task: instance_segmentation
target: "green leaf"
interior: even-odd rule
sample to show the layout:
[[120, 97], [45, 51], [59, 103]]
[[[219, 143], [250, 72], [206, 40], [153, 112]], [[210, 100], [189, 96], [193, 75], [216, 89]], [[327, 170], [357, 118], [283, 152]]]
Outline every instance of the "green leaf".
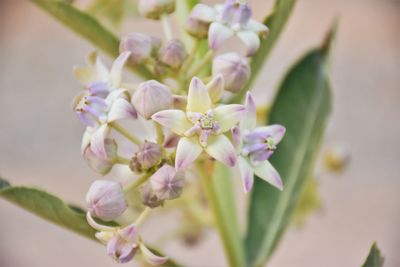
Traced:
[[[87, 40], [114, 58], [119, 55], [119, 39], [110, 32], [93, 17], [90, 15], [76, 8], [69, 3], [64, 1], [50, 0], [31, 0], [37, 5], [47, 12], [63, 24], [79, 35]], [[154, 77], [144, 65], [135, 66], [129, 65], [132, 71], [133, 71], [142, 78], [149, 79]]]
[[313, 166], [328, 119], [332, 104], [330, 84], [327, 71], [331, 44], [335, 31], [333, 30], [322, 47], [311, 51], [290, 70], [280, 87], [274, 103], [271, 109], [269, 121], [270, 124], [281, 124], [285, 126], [287, 131], [283, 140], [279, 145], [277, 150], [271, 158], [271, 162], [280, 173], [284, 182], [284, 190], [280, 192], [260, 179], [256, 179], [250, 203], [247, 235], [246, 239], [247, 259], [251, 266], [263, 266], [264, 262], [270, 257], [273, 251], [290, 222], [295, 208], [299, 200], [307, 179], [312, 176]]
[[369, 252], [369, 254], [362, 267], [382, 267], [384, 263], [384, 257], [382, 256], [380, 251], [376, 243], [377, 242], [374, 242]]
[[[207, 177], [202, 177], [201, 181], [204, 182], [204, 186], [213, 214], [216, 226], [222, 241], [229, 264], [229, 266], [241, 267], [245, 267], [245, 257], [243, 245], [240, 235], [238, 219], [236, 214], [235, 199], [233, 192], [232, 175], [230, 169], [222, 164], [216, 163], [214, 175], [212, 173], [207, 173]], [[209, 166], [204, 166], [204, 170], [208, 172], [212, 171], [213, 168]]]
[[319, 186], [315, 178], [307, 179], [304, 190], [301, 194], [299, 201], [295, 209], [293, 217], [293, 223], [298, 226], [303, 226], [309, 216], [320, 209], [322, 206], [322, 202], [318, 186]]
[[[99, 241], [95, 237], [95, 230], [86, 222], [86, 212], [81, 208], [67, 204], [57, 197], [51, 194], [35, 188], [20, 186], [12, 186], [5, 180], [0, 177], [0, 197], [48, 221], [75, 232], [95, 241]], [[168, 260], [165, 264], [165, 266], [180, 266], [172, 260]], [[150, 250], [159, 255], [161, 255], [157, 249], [149, 247]], [[103, 224], [116, 226], [118, 224], [101, 222]]]
[[270, 29], [268, 36], [263, 41], [262, 39], [261, 45], [256, 55], [252, 59], [250, 64], [251, 70], [251, 75], [249, 80], [244, 89], [231, 100], [232, 103], [239, 103], [243, 98], [246, 92], [251, 88], [268, 57], [278, 40], [289, 18], [295, 4], [297, 0], [276, 0], [273, 10], [272, 14], [266, 17], [263, 23]]

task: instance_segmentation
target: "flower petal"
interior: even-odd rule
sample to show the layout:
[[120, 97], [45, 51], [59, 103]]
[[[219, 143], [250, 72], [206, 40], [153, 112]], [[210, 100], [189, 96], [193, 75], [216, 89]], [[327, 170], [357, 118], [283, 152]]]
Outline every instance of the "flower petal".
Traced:
[[253, 98], [250, 92], [247, 92], [245, 103], [246, 110], [246, 114], [241, 121], [241, 122], [240, 126], [242, 130], [253, 130], [256, 126], [256, 106]]
[[93, 80], [96, 81], [110, 82], [109, 77], [110, 75], [108, 70], [104, 64], [101, 60], [100, 57], [96, 57], [94, 67], [94, 71]]
[[212, 102], [208, 92], [207, 88], [204, 84], [199, 78], [195, 77], [192, 78], [189, 88], [187, 103], [187, 111], [191, 112], [195, 112], [206, 113], [211, 107]]
[[130, 51], [126, 51], [122, 53], [118, 56], [118, 57], [114, 62], [111, 69], [110, 75], [111, 83], [114, 87], [118, 88], [120, 87], [122, 71], [124, 65], [131, 54], [131, 52]]
[[269, 183], [280, 190], [283, 190], [283, 183], [279, 174], [269, 161], [264, 161], [256, 165], [253, 165], [253, 169], [256, 175], [265, 181]]
[[224, 90], [225, 85], [224, 83], [224, 79], [222, 74], [219, 74], [213, 78], [207, 85], [208, 92], [210, 96], [213, 103], [217, 103], [221, 98]]
[[251, 31], [241, 31], [237, 33], [237, 35], [242, 41], [245, 45], [247, 50], [246, 52], [246, 56], [249, 57], [254, 56], [254, 55], [258, 50], [260, 46], [260, 41], [259, 37], [255, 32]]
[[196, 160], [202, 151], [203, 149], [200, 145], [198, 141], [198, 137], [194, 137], [188, 138], [189, 137], [184, 137], [182, 138], [181, 138], [177, 146], [175, 162], [175, 168], [178, 170], [184, 169], [187, 167]]
[[190, 17], [204, 22], [209, 23], [213, 22], [216, 18], [218, 13], [217, 12], [214, 8], [204, 4], [199, 4], [195, 5], [191, 12]]
[[208, 144], [206, 148], [205, 146], [205, 151], [212, 157], [221, 162], [231, 167], [235, 166], [237, 159], [235, 149], [229, 139], [224, 135], [218, 135], [216, 136], [210, 136], [208, 140]]
[[242, 183], [244, 190], [245, 194], [246, 193], [250, 192], [253, 186], [254, 180], [254, 173], [252, 167], [247, 161], [246, 159], [245, 159], [241, 156], [239, 156], [238, 159], [238, 164], [240, 172]]
[[90, 143], [92, 152], [97, 156], [101, 158], [106, 158], [107, 156], [106, 150], [105, 147], [105, 139], [109, 133], [110, 129], [107, 124], [103, 124], [92, 134]]
[[209, 34], [209, 47], [214, 50], [218, 50], [224, 43], [234, 35], [234, 31], [230, 28], [218, 22], [214, 22], [210, 25]]
[[168, 261], [168, 257], [155, 255], [152, 251], [150, 251], [142, 242], [140, 245], [140, 249], [145, 259], [149, 264], [158, 266], [163, 264], [167, 262]]
[[232, 104], [230, 105], [226, 105], [220, 106], [214, 109], [214, 117], [217, 122], [218, 122], [221, 129], [221, 132], [225, 132], [228, 131], [236, 125], [242, 119], [246, 112], [246, 110], [245, 106], [237, 104]]
[[180, 110], [171, 109], [169, 110], [165, 110], [155, 113], [151, 118], [163, 126], [169, 129], [175, 133], [182, 136], [188, 129], [192, 127], [186, 116], [186, 113]]
[[263, 38], [265, 38], [268, 34], [269, 30], [267, 26], [262, 23], [259, 22], [253, 19], [250, 19], [247, 25], [246, 25], [248, 30], [256, 32], [257, 34]]
[[118, 98], [112, 105], [110, 111], [109, 111], [107, 120], [108, 122], [112, 122], [117, 120], [128, 119], [135, 119], [137, 118], [137, 114], [134, 108], [131, 103], [126, 100], [122, 98]]
[[134, 243], [136, 241], [138, 232], [137, 226], [134, 224], [130, 224], [119, 231], [120, 236], [125, 240], [130, 243]]
[[83, 135], [81, 145], [81, 154], [83, 155], [88, 146], [90, 146], [91, 139], [93, 134], [93, 128], [87, 127], [86, 130]]
[[255, 128], [251, 133], [245, 135], [245, 141], [249, 143], [266, 140], [268, 138], [272, 138], [274, 145], [277, 145], [282, 139], [285, 134], [286, 130], [284, 126], [276, 124], [277, 125], [272, 125], [260, 127]]

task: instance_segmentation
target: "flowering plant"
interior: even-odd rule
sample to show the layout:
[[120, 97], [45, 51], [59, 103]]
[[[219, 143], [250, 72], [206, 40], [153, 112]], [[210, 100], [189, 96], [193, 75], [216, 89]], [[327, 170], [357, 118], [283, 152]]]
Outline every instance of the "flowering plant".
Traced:
[[[175, 260], [149, 245], [141, 230], [147, 220], [162, 210], [179, 209], [184, 217], [178, 237], [192, 243], [199, 241], [203, 229], [212, 226], [219, 232], [229, 266], [261, 266], [268, 260], [292, 219], [301, 208], [304, 188], [312, 181], [311, 172], [330, 111], [331, 101], [328, 68], [335, 28], [329, 33], [322, 46], [311, 51], [288, 72], [268, 110], [256, 106], [255, 93], [251, 92], [256, 77], [285, 25], [294, 4], [295, 0], [277, 0], [275, 8], [263, 23], [253, 18], [251, 6], [246, 1], [228, 0], [213, 6], [191, 0], [141, 0], [136, 4], [139, 14], [162, 25], [165, 34], [163, 38], [135, 32], [123, 35], [120, 41], [92, 16], [78, 9], [66, 1], [32, 0], [39, 6], [115, 58], [110, 68], [106, 66], [96, 51], [87, 56], [87, 66], [75, 67], [72, 73], [84, 89], [73, 100], [73, 112], [85, 128], [81, 145], [81, 155], [90, 168], [99, 175], [108, 177], [95, 180], [86, 194], [87, 212], [66, 204], [57, 197], [33, 188], [12, 186], [1, 179], [1, 196], [47, 219], [104, 244], [108, 255], [121, 264], [135, 259], [151, 265], [179, 266]], [[235, 178], [239, 180], [242, 189], [239, 198], [248, 200], [247, 229], [243, 240], [237, 217], [233, 188], [236, 184]], [[169, 22], [171, 15], [178, 18], [181, 35], [174, 35]], [[129, 82], [123, 69], [130, 69], [143, 80], [139, 83]], [[126, 174], [126, 180], [116, 178], [115, 168]], [[227, 44], [237, 42], [237, 49]], [[51, 207], [57, 214], [50, 212]]]

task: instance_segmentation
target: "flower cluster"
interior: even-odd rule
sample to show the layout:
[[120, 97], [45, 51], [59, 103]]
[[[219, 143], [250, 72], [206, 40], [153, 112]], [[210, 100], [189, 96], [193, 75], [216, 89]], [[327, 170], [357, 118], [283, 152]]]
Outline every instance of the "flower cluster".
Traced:
[[[244, 103], [230, 103], [231, 96], [243, 90], [250, 76], [249, 57], [254, 56], [260, 45], [260, 38], [266, 38], [268, 27], [252, 19], [252, 10], [244, 1], [228, 0], [223, 4], [212, 7], [202, 4], [195, 5], [189, 16], [186, 25], [186, 30], [194, 38], [196, 45], [208, 39], [209, 51], [200, 58], [195, 56], [198, 46], [194, 45], [192, 53], [181, 40], [173, 38], [168, 22], [168, 15], [175, 11], [175, 0], [140, 0], [139, 11], [144, 17], [162, 22], [166, 35], [164, 40], [141, 33], [129, 33], [121, 39], [119, 56], [108, 70], [95, 52], [89, 55], [87, 66], [74, 68], [75, 77], [86, 88], [74, 100], [74, 112], [86, 128], [82, 141], [81, 152], [84, 159], [93, 170], [102, 175], [108, 174], [116, 164], [126, 165], [137, 179], [123, 189], [120, 183], [106, 180], [99, 180], [93, 183], [87, 195], [88, 210], [87, 217], [89, 224], [98, 231], [96, 237], [107, 246], [107, 253], [120, 263], [129, 262], [137, 252], [142, 253], [147, 262], [154, 265], [163, 264], [168, 258], [156, 255], [144, 245], [138, 231], [139, 225], [151, 209], [161, 206], [165, 201], [180, 198], [185, 184], [185, 175], [188, 169], [196, 170], [194, 163], [209, 160], [216, 160], [232, 168], [236, 168], [242, 179], [244, 191], [249, 192], [253, 185], [254, 174], [281, 190], [283, 186], [280, 176], [268, 160], [285, 134], [285, 127], [278, 125], [256, 127], [256, 108], [252, 95], [248, 92]], [[95, 218], [105, 221], [116, 221], [128, 208], [125, 193], [131, 189], [138, 189], [141, 193], [142, 204], [147, 207], [134, 223], [124, 227], [101, 225]], [[123, 83], [122, 70], [127, 63], [132, 67], [145, 67], [154, 79], [137, 84]], [[244, 56], [236, 52], [218, 53], [228, 40], [236, 36], [246, 45], [246, 52]], [[134, 125], [151, 123], [155, 133], [147, 137], [130, 130], [123, 125], [128, 121], [136, 121]], [[122, 156], [115, 132], [130, 140], [136, 149], [127, 156]]]

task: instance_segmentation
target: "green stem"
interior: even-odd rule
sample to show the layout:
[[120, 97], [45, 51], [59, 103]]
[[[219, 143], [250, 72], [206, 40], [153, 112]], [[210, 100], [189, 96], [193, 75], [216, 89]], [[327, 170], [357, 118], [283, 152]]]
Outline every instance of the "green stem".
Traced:
[[128, 131], [120, 125], [114, 122], [108, 124], [115, 130], [138, 146], [142, 144], [142, 141], [137, 137]]
[[173, 37], [171, 29], [169, 22], [168, 17], [167, 15], [163, 15], [161, 18], [162, 23], [165, 36], [167, 41], [169, 41], [173, 39]]
[[115, 159], [115, 163], [118, 164], [125, 165], [129, 165], [130, 163], [130, 159], [120, 156], [116, 156], [118, 157]]
[[205, 55], [200, 63], [195, 66], [188, 74], [187, 76], [189, 79], [196, 75], [201, 71], [203, 67], [207, 65], [212, 58], [213, 56], [213, 50], [209, 50]]
[[150, 178], [152, 174], [151, 173], [147, 173], [140, 177], [136, 180], [130, 185], [123, 190], [126, 192], [128, 192], [137, 188], [144, 183]]
[[137, 227], [144, 221], [151, 211], [151, 208], [147, 207], [144, 210], [139, 216], [134, 223]]

